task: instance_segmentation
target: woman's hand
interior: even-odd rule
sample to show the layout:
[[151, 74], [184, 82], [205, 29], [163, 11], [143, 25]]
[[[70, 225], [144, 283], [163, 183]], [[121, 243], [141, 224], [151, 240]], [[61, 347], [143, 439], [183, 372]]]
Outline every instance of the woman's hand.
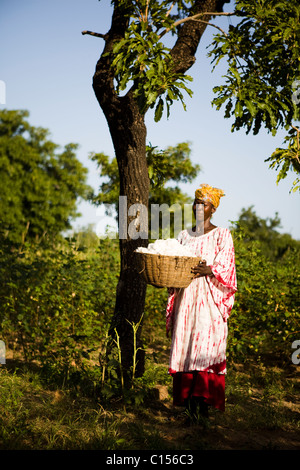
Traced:
[[209, 265], [208, 267], [205, 260], [202, 261], [200, 261], [198, 265], [192, 268], [191, 267], [191, 271], [194, 275], [194, 279], [195, 278], [206, 276], [213, 276], [213, 273]]

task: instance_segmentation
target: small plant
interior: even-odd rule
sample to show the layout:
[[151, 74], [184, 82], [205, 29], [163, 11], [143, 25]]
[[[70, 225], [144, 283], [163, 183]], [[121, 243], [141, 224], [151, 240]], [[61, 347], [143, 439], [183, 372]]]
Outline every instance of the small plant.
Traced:
[[136, 369], [137, 363], [137, 352], [142, 349], [141, 347], [137, 347], [137, 342], [136, 340], [137, 336], [137, 332], [141, 324], [143, 317], [143, 315], [142, 315], [138, 323], [130, 322], [127, 320], [130, 325], [131, 325], [133, 332], [133, 344], [134, 348], [133, 353], [133, 358], [132, 375], [132, 379], [131, 377], [132, 383], [132, 388], [135, 378]]

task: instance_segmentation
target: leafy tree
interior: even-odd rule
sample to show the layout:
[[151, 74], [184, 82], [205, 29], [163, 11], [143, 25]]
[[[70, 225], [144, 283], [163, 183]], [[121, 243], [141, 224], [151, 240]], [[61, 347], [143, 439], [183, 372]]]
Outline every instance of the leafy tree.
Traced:
[[[138, 203], [148, 205], [150, 184], [146, 154], [146, 128], [144, 118], [148, 108], [155, 108], [155, 120], [159, 121], [165, 108], [169, 114], [172, 103], [179, 100], [184, 104], [184, 93], [192, 94], [186, 83], [192, 79], [187, 73], [195, 61], [195, 57], [200, 40], [207, 26], [212, 25], [221, 30], [219, 26], [210, 22], [211, 18], [221, 15], [235, 15], [239, 21], [238, 25], [216, 37], [211, 54], [215, 63], [225, 55], [229, 63], [228, 84], [216, 90], [219, 94], [215, 102], [218, 108], [229, 99], [226, 115], [236, 117], [235, 128], [254, 126], [256, 133], [264, 125], [273, 132], [281, 125], [291, 126], [292, 115], [299, 119], [291, 100], [293, 80], [298, 72], [299, 42], [299, 25], [296, 20], [300, 9], [297, 0], [277, 2], [273, 0], [245, 1], [237, 0], [233, 13], [222, 13], [222, 7], [229, 1], [215, 0], [158, 1], [152, 0], [114, 0], [111, 27], [107, 33], [82, 32], [104, 39], [104, 48], [98, 61], [93, 79], [93, 86], [96, 97], [108, 123], [115, 151], [120, 179], [120, 195], [126, 195], [129, 206]], [[146, 287], [135, 268], [133, 254], [138, 245], [147, 244], [147, 240], [131, 239], [120, 239], [121, 271], [117, 292], [114, 324], [118, 330], [122, 349], [124, 366], [130, 367], [132, 355], [132, 343], [130, 339], [129, 322], [139, 323], [143, 311]], [[174, 46], [170, 48], [163, 42], [167, 34], [174, 36]], [[295, 160], [290, 152], [287, 161], [295, 168]], [[141, 358], [139, 364], [141, 373], [144, 364]], [[274, 162], [281, 163], [277, 154]], [[126, 223], [130, 224], [132, 220], [129, 216]]]
[[[159, 2], [154, 1], [142, 2], [116, 0], [112, 3], [114, 8], [110, 30], [104, 34], [95, 34], [104, 39], [105, 45], [97, 65], [93, 80], [93, 87], [98, 101], [106, 117], [114, 146], [120, 177], [120, 195], [127, 197], [128, 206], [138, 203], [148, 206], [150, 182], [146, 154], [146, 126], [143, 118], [148, 108], [153, 107], [158, 98], [158, 106], [162, 107], [161, 96], [168, 107], [175, 100], [183, 100], [182, 91], [186, 85], [185, 73], [195, 61], [195, 54], [201, 37], [206, 27], [206, 23], [192, 21], [184, 23], [176, 30], [175, 21], [189, 14], [202, 14], [203, 21], [209, 19], [211, 15], [204, 15], [208, 11], [215, 11], [226, 2], [209, 0], [186, 3], [179, 0], [173, 3], [177, 11], [173, 15], [172, 2], [166, 1]], [[119, 335], [124, 368], [131, 368], [133, 354], [133, 341], [130, 323], [138, 324], [144, 308], [146, 285], [134, 265], [134, 250], [140, 245], [147, 245], [147, 240], [131, 239], [128, 235], [126, 239], [120, 239], [121, 270], [117, 291], [115, 313], [112, 325], [113, 331], [116, 327]], [[171, 52], [161, 41], [162, 34], [172, 30], [176, 34], [177, 40]], [[143, 353], [139, 348], [138, 367], [137, 374], [141, 374], [144, 368]], [[161, 111], [156, 107], [156, 120], [160, 118]], [[127, 223], [131, 224], [132, 218], [128, 217]], [[139, 329], [137, 340], [138, 348], [140, 333]]]
[[[181, 191], [179, 184], [193, 181], [200, 170], [200, 166], [191, 162], [190, 157], [191, 150], [188, 143], [181, 143], [174, 146], [170, 146], [163, 150], [157, 150], [157, 147], [148, 146], [146, 150], [146, 156], [150, 181], [149, 204], [162, 204], [166, 203], [170, 206], [176, 203], [183, 204], [192, 202], [192, 199]], [[96, 204], [105, 204], [108, 216], [112, 214], [112, 205], [117, 214], [118, 210], [118, 204], [120, 181], [116, 157], [110, 161], [108, 156], [102, 153], [96, 153], [91, 155], [91, 159], [96, 162], [100, 172], [100, 176], [108, 178], [108, 181], [101, 183], [99, 194], [94, 196], [93, 201]]]
[[[184, 205], [194, 202], [189, 196], [183, 193], [179, 187], [179, 183], [192, 182], [200, 170], [200, 166], [192, 163], [190, 159], [190, 155], [191, 151], [188, 143], [179, 143], [175, 147], [170, 146], [163, 150], [157, 150], [156, 147], [148, 146], [146, 155], [150, 182], [149, 203], [151, 208], [153, 204], [158, 205], [159, 213], [159, 227], [153, 227], [151, 224], [151, 210], [148, 211], [148, 227], [151, 228], [151, 236], [156, 239], [166, 237], [175, 236], [175, 229], [174, 225], [175, 217], [175, 211], [180, 211], [182, 223], [185, 211]], [[100, 172], [100, 176], [108, 178], [108, 181], [101, 183], [99, 194], [94, 196], [93, 201], [96, 205], [104, 204], [106, 208], [106, 213], [111, 216], [115, 212], [117, 220], [119, 216], [119, 192], [120, 182], [117, 161], [115, 157], [110, 161], [108, 156], [103, 153], [91, 154], [91, 160], [96, 161]], [[170, 222], [163, 233], [161, 220], [166, 216], [168, 217]], [[176, 221], [178, 216], [176, 213]]]
[[248, 360], [249, 354], [253, 354], [257, 357], [265, 356], [272, 359], [276, 358], [284, 363], [290, 363], [291, 345], [299, 333], [299, 285], [300, 273], [299, 269], [300, 247], [300, 242], [294, 239], [288, 234], [281, 234], [275, 229], [281, 225], [277, 213], [274, 218], [261, 219], [257, 216], [251, 207], [242, 210], [239, 219], [231, 229], [234, 239], [235, 246], [238, 289], [236, 294], [234, 307], [229, 320], [228, 357], [238, 361]]
[[252, 206], [247, 209], [242, 209], [235, 227], [231, 227], [236, 237], [240, 237], [241, 236], [245, 245], [250, 244], [256, 241], [258, 242], [263, 255], [265, 257], [269, 260], [275, 261], [283, 258], [285, 254], [291, 250], [300, 250], [300, 242], [292, 238], [290, 234], [285, 233], [283, 234], [279, 233], [276, 229], [280, 227], [281, 222], [276, 212], [274, 219], [270, 217], [265, 219], [260, 218], [255, 212]]
[[96, 248], [90, 247], [89, 239], [84, 251], [84, 240], [80, 240], [82, 244], [72, 243], [58, 244], [52, 247], [33, 251], [30, 246], [25, 246], [21, 253], [17, 250], [8, 250], [2, 243], [0, 247], [0, 336], [11, 350], [20, 350], [25, 361], [37, 361], [44, 369], [47, 380], [59, 380], [60, 385], [70, 383], [76, 384], [80, 369], [83, 376], [83, 382], [88, 383], [85, 375], [87, 360], [91, 371], [94, 370], [98, 376], [99, 367], [96, 362], [90, 363], [89, 356], [100, 350], [99, 344], [105, 343], [105, 336], [114, 307], [114, 301], [111, 291], [116, 287], [119, 258], [117, 241], [104, 239]]
[[87, 224], [89, 226], [80, 228], [79, 230], [75, 232], [68, 238], [70, 243], [73, 243], [78, 251], [87, 251], [96, 250], [99, 245], [99, 239], [93, 229], [95, 225], [91, 224]]
[[25, 239], [39, 241], [46, 238], [51, 239], [70, 227], [70, 221], [79, 215], [76, 209], [76, 204], [79, 197], [86, 199], [90, 189], [86, 184], [87, 169], [77, 160], [75, 152], [77, 148], [76, 144], [67, 144], [62, 152], [58, 152], [59, 146], [48, 139], [48, 130], [31, 126], [27, 120], [29, 113], [25, 111], [14, 111], [2, 110], [0, 114], [0, 176], [1, 180], [0, 195], [1, 206], [0, 211], [1, 231], [3, 236], [14, 244], [21, 244]]
[[[225, 83], [214, 88], [216, 95], [213, 102], [217, 109], [225, 105], [225, 118], [233, 118], [232, 131], [246, 128], [247, 133], [257, 134], [263, 125], [274, 136], [279, 128], [285, 129], [288, 134], [284, 141], [288, 145], [286, 149], [277, 148], [268, 159], [271, 168], [280, 169], [277, 181], [285, 178], [289, 170], [299, 174], [300, 168], [299, 126], [300, 112], [299, 102], [300, 76], [299, 56], [300, 52], [300, 6], [298, 0], [281, 1], [273, 0], [261, 0], [254, 2], [250, 0], [237, 0], [235, 7], [236, 15], [244, 18], [235, 26], [230, 25], [228, 33], [216, 34], [209, 54], [213, 59], [213, 63], [218, 64], [221, 59], [225, 58], [228, 65]], [[293, 191], [300, 189], [300, 179], [295, 178]]]

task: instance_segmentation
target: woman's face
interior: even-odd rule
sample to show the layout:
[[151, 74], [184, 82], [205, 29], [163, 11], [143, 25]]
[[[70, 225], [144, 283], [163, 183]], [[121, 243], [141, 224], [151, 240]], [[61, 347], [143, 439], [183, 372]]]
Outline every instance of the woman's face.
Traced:
[[196, 219], [196, 220], [200, 221], [202, 220], [206, 221], [206, 220], [211, 218], [212, 214], [214, 213], [216, 209], [214, 207], [210, 202], [195, 198], [193, 205], [193, 212]]

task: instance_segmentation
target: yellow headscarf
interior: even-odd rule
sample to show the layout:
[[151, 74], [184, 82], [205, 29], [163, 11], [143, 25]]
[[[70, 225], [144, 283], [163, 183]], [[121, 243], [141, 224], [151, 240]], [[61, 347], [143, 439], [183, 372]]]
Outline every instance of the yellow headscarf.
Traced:
[[219, 205], [221, 196], [222, 197], [226, 195], [225, 194], [223, 190], [210, 186], [207, 184], [201, 184], [199, 188], [195, 191], [195, 198], [204, 200], [205, 201], [211, 202], [216, 209]]

